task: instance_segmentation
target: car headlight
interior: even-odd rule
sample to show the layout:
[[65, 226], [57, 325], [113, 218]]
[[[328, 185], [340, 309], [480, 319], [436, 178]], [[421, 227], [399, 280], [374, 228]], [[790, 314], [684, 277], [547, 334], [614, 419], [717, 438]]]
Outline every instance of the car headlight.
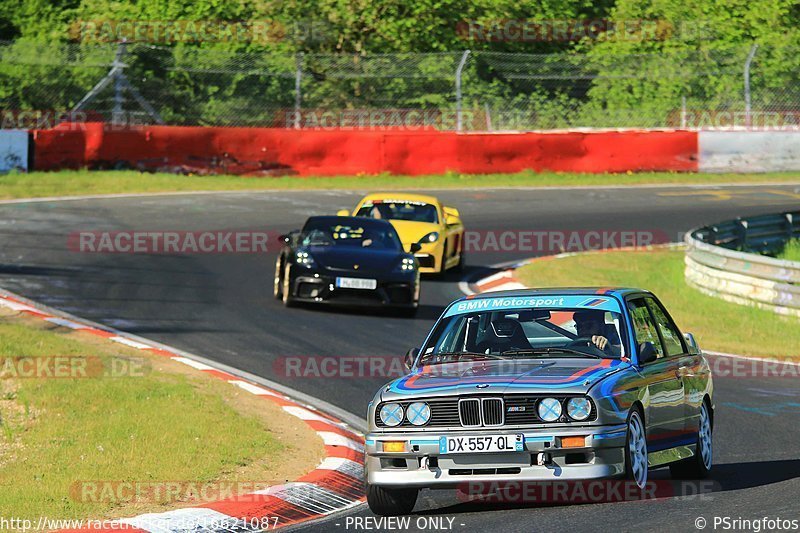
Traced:
[[312, 256], [308, 252], [302, 251], [297, 251], [295, 257], [296, 263], [304, 266], [310, 268], [314, 266], [314, 260]]
[[434, 231], [429, 233], [424, 236], [418, 241], [420, 244], [431, 243], [436, 242], [439, 238], [439, 233]]
[[431, 416], [431, 411], [429, 405], [424, 402], [414, 402], [407, 407], [406, 416], [410, 423], [416, 426], [421, 426], [427, 424]]
[[588, 398], [579, 397], [571, 398], [567, 403], [567, 413], [570, 418], [577, 421], [581, 421], [586, 420], [590, 416], [592, 409], [591, 403]]
[[562, 411], [561, 403], [556, 398], [545, 398], [540, 400], [538, 404], [537, 411], [539, 416], [543, 421], [550, 422], [556, 421], [561, 417]]
[[382, 406], [379, 413], [380, 418], [383, 423], [390, 427], [394, 427], [399, 425], [402, 423], [404, 414], [402, 406], [397, 403], [387, 403]]
[[402, 271], [413, 271], [416, 267], [414, 258], [403, 258], [398, 268]]

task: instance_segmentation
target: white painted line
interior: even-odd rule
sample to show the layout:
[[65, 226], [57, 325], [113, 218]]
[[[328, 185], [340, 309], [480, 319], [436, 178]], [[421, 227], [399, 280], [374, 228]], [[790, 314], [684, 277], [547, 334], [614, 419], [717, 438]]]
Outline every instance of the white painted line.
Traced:
[[342, 446], [347, 447], [359, 452], [364, 452], [364, 446], [360, 443], [336, 433], [323, 431], [317, 431], [317, 433], [322, 439], [325, 445], [336, 446]]
[[317, 470], [327, 470], [336, 471], [362, 481], [364, 475], [364, 465], [346, 458], [330, 457], [326, 457], [317, 468]]
[[283, 410], [292, 415], [306, 421], [318, 421], [338, 427], [347, 428], [346, 424], [336, 422], [310, 410], [303, 407], [292, 405], [294, 406], [283, 406]]
[[215, 370], [214, 368], [204, 363], [185, 357], [175, 356], [170, 358], [173, 360], [185, 364], [195, 369], [204, 371], [209, 370]]
[[255, 492], [254, 494], [264, 494], [273, 496], [314, 513], [324, 515], [341, 510], [345, 506], [352, 504], [355, 500], [346, 497], [312, 483], [299, 482], [278, 486]]
[[57, 317], [49, 317], [44, 319], [47, 321], [53, 323], [57, 325], [77, 330], [84, 329], [90, 329], [90, 327], [73, 321]]
[[29, 311], [31, 312], [42, 313], [42, 312], [31, 306], [19, 303], [5, 299], [0, 299], [0, 305], [6, 307], [15, 311]]
[[229, 380], [228, 383], [236, 386], [246, 391], [256, 395], [265, 396], [271, 396], [281, 398], [284, 397], [269, 390], [250, 383], [245, 381], [239, 380]]
[[109, 340], [135, 348], [140, 349], [147, 349], [152, 347], [147, 344], [143, 343], [129, 339], [125, 337], [119, 336], [111, 337], [110, 336]]
[[528, 287], [518, 282], [508, 282], [503, 284], [493, 287], [487, 289], [481, 292], [487, 293], [508, 290], [519, 289], [523, 289]]

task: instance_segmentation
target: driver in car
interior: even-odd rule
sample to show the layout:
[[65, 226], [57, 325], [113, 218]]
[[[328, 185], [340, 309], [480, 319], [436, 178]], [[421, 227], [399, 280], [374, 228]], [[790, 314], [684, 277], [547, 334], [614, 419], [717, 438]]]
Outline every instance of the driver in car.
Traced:
[[605, 315], [604, 311], [586, 310], [574, 312], [573, 317], [578, 337], [589, 339], [594, 346], [603, 351], [618, 356], [621, 351], [619, 336], [613, 326], [605, 323]]

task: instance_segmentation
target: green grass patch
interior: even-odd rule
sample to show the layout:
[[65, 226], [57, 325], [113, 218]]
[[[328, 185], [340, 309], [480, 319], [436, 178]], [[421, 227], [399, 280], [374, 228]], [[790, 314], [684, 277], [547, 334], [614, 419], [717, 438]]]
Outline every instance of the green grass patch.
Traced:
[[388, 174], [326, 177], [254, 177], [223, 175], [213, 176], [189, 176], [161, 173], [143, 173], [132, 171], [79, 171], [16, 173], [0, 175], [0, 199], [9, 199], [80, 195], [168, 192], [257, 190], [262, 189], [297, 190], [330, 189], [356, 189], [360, 190], [391, 189], [416, 189], [569, 186], [631, 185], [654, 184], [698, 184], [792, 182], [800, 182], [800, 173], [740, 174], [656, 173], [587, 174], [524, 171], [519, 173], [475, 175], [453, 173], [419, 176], [396, 176]]
[[768, 311], [735, 304], [705, 295], [690, 287], [684, 282], [684, 252], [679, 250], [655, 250], [647, 252], [611, 252], [599, 254], [584, 254], [547, 261], [534, 262], [519, 269], [516, 274], [520, 281], [531, 287], [586, 286], [629, 286], [651, 290], [660, 298], [683, 331], [694, 333], [703, 349], [758, 356], [800, 358], [800, 320], [781, 316]]
[[786, 244], [784, 248], [778, 256], [777, 255], [778, 259], [800, 262], [800, 239], [792, 239]]
[[[295, 420], [263, 400], [165, 358], [151, 355], [145, 360], [144, 371], [126, 377], [1, 379], [0, 389], [0, 516], [36, 519], [41, 516], [52, 518], [111, 518], [192, 505], [192, 499], [133, 502], [104, 498], [101, 502], [84, 501], [75, 485], [85, 481], [198, 482], [229, 480], [267, 481], [271, 471], [286, 471], [286, 465], [297, 461], [294, 445], [285, 437], [277, 437], [270, 425], [293, 424]], [[142, 353], [86, 334], [72, 333], [36, 321], [2, 316], [0, 320], [0, 358], [63, 355], [97, 357], [105, 364], [126, 357], [142, 362]], [[249, 410], [240, 408], [237, 400], [252, 398], [261, 403]], [[311, 469], [319, 457], [296, 466], [298, 475]], [[276, 414], [271, 420], [264, 420], [260, 411], [273, 409]], [[313, 437], [300, 435], [313, 444]]]

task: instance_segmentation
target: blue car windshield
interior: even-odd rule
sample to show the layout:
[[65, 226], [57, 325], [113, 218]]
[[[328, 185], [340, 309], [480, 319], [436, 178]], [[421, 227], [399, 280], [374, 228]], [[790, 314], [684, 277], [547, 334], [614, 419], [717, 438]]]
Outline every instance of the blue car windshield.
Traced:
[[479, 311], [445, 316], [437, 325], [422, 352], [421, 364], [426, 365], [445, 363], [468, 359], [507, 359], [588, 357], [617, 359], [627, 354], [622, 314], [618, 312], [595, 309], [554, 307], [550, 308], [538, 307]]
[[318, 223], [306, 224], [299, 239], [302, 246], [323, 246], [354, 247], [387, 250], [402, 250], [402, 245], [395, 231], [391, 226], [379, 227], [374, 226], [334, 223]]

